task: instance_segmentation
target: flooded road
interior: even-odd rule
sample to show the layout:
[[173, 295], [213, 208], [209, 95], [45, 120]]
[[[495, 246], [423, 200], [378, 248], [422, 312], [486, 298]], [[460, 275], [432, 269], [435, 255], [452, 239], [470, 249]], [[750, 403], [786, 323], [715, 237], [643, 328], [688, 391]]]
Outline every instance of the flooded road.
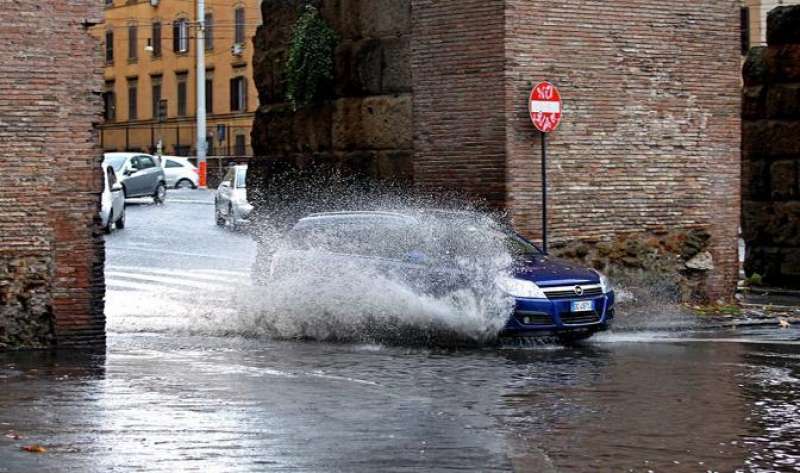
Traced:
[[[495, 349], [448, 351], [281, 342], [235, 338], [150, 335], [111, 335], [107, 355], [88, 358], [33, 353], [0, 356], [0, 431], [23, 436], [20, 440], [0, 436], [0, 471], [82, 471], [453, 471], [799, 471], [800, 465], [800, 343], [663, 341], [649, 336], [618, 341], [613, 334], [579, 348]], [[19, 450], [20, 446], [37, 443], [49, 450], [39, 456]]]
[[[197, 203], [171, 203], [163, 208], [129, 207], [128, 229], [109, 238], [108, 299], [109, 334], [107, 351], [98, 354], [52, 353], [0, 354], [0, 472], [106, 472], [149, 471], [250, 472], [273, 471], [344, 472], [406, 471], [633, 472], [800, 472], [800, 330], [769, 328], [706, 330], [697, 325], [676, 331], [614, 331], [577, 347], [490, 348], [455, 350], [417, 349], [367, 344], [333, 344], [277, 341], [238, 329], [235, 313], [235, 290], [246, 284], [246, 264], [254, 250], [246, 237], [213, 227], [209, 205]], [[157, 238], [156, 222], [176, 221], [176, 234], [191, 234], [197, 244], [187, 250], [178, 237]], [[47, 450], [38, 454], [20, 450], [37, 443]]]

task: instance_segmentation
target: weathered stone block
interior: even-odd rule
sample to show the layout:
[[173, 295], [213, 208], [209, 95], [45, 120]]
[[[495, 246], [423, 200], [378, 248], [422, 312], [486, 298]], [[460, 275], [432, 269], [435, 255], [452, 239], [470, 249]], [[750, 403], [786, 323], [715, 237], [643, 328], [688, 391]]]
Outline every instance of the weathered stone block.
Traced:
[[365, 98], [361, 104], [361, 121], [362, 131], [360, 143], [361, 147], [371, 149], [413, 149], [412, 99], [409, 94], [398, 96], [377, 96]]
[[295, 136], [294, 135], [294, 122], [293, 113], [290, 107], [285, 105], [263, 107], [256, 113], [256, 120], [262, 125], [254, 128], [252, 133], [253, 145], [261, 149], [260, 153], [268, 155], [290, 153], [294, 151]]
[[766, 157], [777, 157], [800, 154], [800, 142], [797, 138], [800, 134], [800, 121], [773, 121], [762, 120], [758, 121], [742, 122], [742, 146], [743, 150], [755, 151]]
[[745, 86], [751, 86], [762, 85], [767, 83], [770, 71], [769, 62], [771, 58], [766, 47], [752, 47], [748, 53], [744, 63], [742, 72]]
[[320, 13], [343, 40], [354, 39], [361, 37], [359, 20], [360, 16], [360, 0], [323, 0], [320, 6]]
[[335, 150], [353, 150], [357, 148], [361, 140], [361, 136], [363, 133], [361, 113], [361, 103], [363, 99], [357, 98], [343, 98], [335, 101], [334, 105], [332, 131], [332, 145]]
[[743, 119], [758, 119], [765, 116], [767, 90], [765, 86], [757, 86], [744, 87], [743, 91], [742, 112]]
[[773, 82], [795, 82], [800, 81], [800, 44], [790, 44], [779, 47], [769, 48], [766, 60], [770, 72], [770, 76], [769, 80]]
[[297, 111], [294, 115], [293, 122], [295, 145], [296, 152], [309, 152], [316, 153], [331, 150], [332, 146], [332, 124], [333, 106], [329, 104], [324, 104], [319, 106], [305, 108]]
[[387, 39], [383, 41], [383, 51], [382, 92], [388, 93], [410, 92], [412, 89], [411, 58], [411, 49], [410, 42], [407, 37]]
[[782, 260], [780, 264], [780, 280], [782, 281], [788, 279], [796, 279], [800, 278], [800, 248], [785, 248], [781, 250]]
[[[768, 89], [766, 100], [766, 117], [774, 119], [800, 119], [800, 84], [774, 84]], [[759, 116], [764, 116], [764, 112], [760, 112]]]
[[387, 179], [407, 181], [413, 180], [413, 152], [409, 151], [389, 151], [378, 153], [378, 178]]
[[794, 5], [792, 6], [783, 6], [775, 8], [768, 13], [767, 20], [767, 41], [770, 46], [774, 45], [789, 44], [800, 44], [800, 5]]
[[763, 244], [763, 242], [771, 240], [767, 229], [771, 228], [771, 224], [773, 212], [773, 202], [749, 201], [744, 201], [742, 207], [742, 238], [749, 244]]
[[745, 241], [756, 246], [800, 246], [800, 202], [745, 202], [743, 206], [743, 221], [742, 230]]
[[798, 163], [792, 160], [776, 161], [770, 167], [771, 197], [775, 199], [787, 199], [797, 197], [798, 173]]
[[411, 0], [369, 0], [361, 2], [360, 9], [360, 30], [363, 35], [367, 37], [379, 37], [400, 35], [410, 33], [411, 29]]
[[355, 152], [340, 153], [336, 155], [339, 160], [340, 169], [344, 175], [351, 175], [364, 176], [373, 178], [378, 177], [378, 169], [377, 156], [376, 152], [368, 151], [353, 151]]
[[381, 40], [371, 39], [355, 43], [353, 51], [353, 78], [355, 82], [354, 86], [360, 93], [369, 94], [377, 94], [381, 93], [383, 50]]
[[769, 162], [762, 160], [744, 160], [742, 163], [742, 179], [743, 189], [742, 198], [748, 200], [765, 200], [770, 198], [770, 185]]

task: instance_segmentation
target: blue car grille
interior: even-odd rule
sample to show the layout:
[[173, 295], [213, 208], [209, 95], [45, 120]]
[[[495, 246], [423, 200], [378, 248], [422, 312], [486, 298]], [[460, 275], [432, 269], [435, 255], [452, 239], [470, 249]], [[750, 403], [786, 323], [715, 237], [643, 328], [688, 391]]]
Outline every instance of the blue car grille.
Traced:
[[563, 324], [571, 325], [584, 324], [597, 323], [601, 321], [602, 315], [599, 311], [595, 310], [596, 311], [582, 312], [574, 312], [566, 311], [560, 313], [560, 319]]
[[603, 294], [601, 286], [582, 286], [582, 294], [578, 295], [575, 290], [576, 285], [573, 287], [565, 288], [561, 287], [550, 290], [545, 288], [544, 291], [549, 300], [575, 299], [593, 297], [601, 296]]

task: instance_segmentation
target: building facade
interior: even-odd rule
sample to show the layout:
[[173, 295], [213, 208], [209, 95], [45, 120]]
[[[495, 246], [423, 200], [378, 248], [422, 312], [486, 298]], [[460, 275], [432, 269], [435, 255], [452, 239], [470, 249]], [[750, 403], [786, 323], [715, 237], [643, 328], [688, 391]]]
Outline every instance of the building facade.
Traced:
[[[100, 128], [101, 147], [106, 151], [160, 151], [164, 154], [191, 156], [196, 154], [196, 132], [197, 64], [196, 45], [197, 29], [196, 2], [181, 0], [104, 0], [104, 22], [92, 30], [102, 44], [105, 61], [104, 78], [104, 123]], [[208, 154], [222, 156], [251, 156], [250, 132], [254, 113], [258, 105], [257, 93], [252, 80], [253, 35], [260, 20], [259, 0], [206, 0], [205, 35], [206, 95]]]

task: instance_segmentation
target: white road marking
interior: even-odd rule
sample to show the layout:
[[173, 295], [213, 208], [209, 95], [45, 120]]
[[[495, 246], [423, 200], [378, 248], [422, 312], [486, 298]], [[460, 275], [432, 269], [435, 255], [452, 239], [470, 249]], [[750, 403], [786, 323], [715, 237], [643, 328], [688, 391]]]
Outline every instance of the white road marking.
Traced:
[[166, 250], [161, 250], [149, 248], [139, 247], [134, 248], [128, 247], [106, 246], [106, 250], [135, 253], [138, 252], [146, 252], [168, 254], [183, 256], [188, 256], [204, 258], [212, 258], [249, 263], [253, 262], [249, 259], [235, 258], [211, 254], [208, 254], [185, 252]]
[[225, 282], [248, 283], [250, 280], [250, 272], [239, 271], [194, 269], [187, 270], [175, 269], [161, 269], [121, 265], [106, 266], [107, 275], [109, 271], [120, 272], [129, 272], [137, 274], [150, 274], [162, 276], [174, 276], [180, 280], [187, 277], [194, 279]]
[[214, 290], [227, 289], [234, 287], [246, 286], [248, 284], [242, 282], [232, 281], [226, 284], [222, 283], [210, 283], [188, 275], [181, 277], [160, 276], [152, 274], [145, 274], [129, 272], [115, 271], [110, 271], [106, 270], [106, 278], [114, 283], [119, 282], [120, 279], [125, 280], [144, 281], [156, 283], [161, 283], [168, 286], [165, 288], [171, 289], [171, 285], [175, 285], [200, 289]]

